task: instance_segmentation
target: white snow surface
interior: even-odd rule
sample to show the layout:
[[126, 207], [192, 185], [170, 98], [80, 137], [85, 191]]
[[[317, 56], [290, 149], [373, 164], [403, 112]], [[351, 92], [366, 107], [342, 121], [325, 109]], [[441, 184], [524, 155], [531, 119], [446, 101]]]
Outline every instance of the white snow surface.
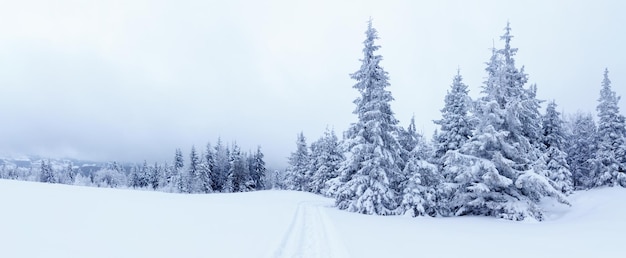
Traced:
[[131, 190], [107, 189], [0, 180], [0, 257], [280, 257], [580, 257], [624, 257], [623, 233], [626, 229], [626, 188], [606, 188], [576, 193], [569, 197], [573, 207], [552, 203], [543, 203], [548, 212], [548, 219], [543, 222], [526, 221], [516, 222], [484, 217], [424, 218], [370, 216], [345, 212], [332, 208], [333, 200], [307, 193], [288, 191], [265, 191], [229, 194], [190, 195]]

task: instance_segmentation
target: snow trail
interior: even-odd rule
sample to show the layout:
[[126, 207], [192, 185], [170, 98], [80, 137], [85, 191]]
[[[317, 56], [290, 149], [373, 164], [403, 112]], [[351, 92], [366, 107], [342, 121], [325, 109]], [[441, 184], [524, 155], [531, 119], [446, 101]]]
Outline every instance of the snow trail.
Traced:
[[299, 202], [292, 220], [285, 234], [283, 235], [282, 240], [278, 246], [269, 257], [276, 258], [296, 257], [305, 258], [315, 258], [320, 257], [337, 258], [350, 257], [330, 220], [327, 216], [324, 210], [324, 203], [318, 202]]

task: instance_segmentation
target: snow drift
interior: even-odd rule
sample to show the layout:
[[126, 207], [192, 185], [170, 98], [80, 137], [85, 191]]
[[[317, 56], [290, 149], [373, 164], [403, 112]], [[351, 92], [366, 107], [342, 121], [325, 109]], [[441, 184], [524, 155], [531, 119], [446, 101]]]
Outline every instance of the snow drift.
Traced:
[[623, 257], [621, 233], [626, 231], [626, 209], [622, 203], [626, 196], [626, 190], [622, 188], [606, 188], [576, 193], [569, 197], [573, 207], [551, 202], [542, 204], [547, 216], [544, 222], [516, 222], [483, 217], [420, 218], [369, 216], [332, 209], [333, 200], [311, 194], [291, 191], [264, 191], [244, 193], [196, 195], [113, 189], [105, 189], [15, 181], [0, 180], [0, 257], [419, 257]]

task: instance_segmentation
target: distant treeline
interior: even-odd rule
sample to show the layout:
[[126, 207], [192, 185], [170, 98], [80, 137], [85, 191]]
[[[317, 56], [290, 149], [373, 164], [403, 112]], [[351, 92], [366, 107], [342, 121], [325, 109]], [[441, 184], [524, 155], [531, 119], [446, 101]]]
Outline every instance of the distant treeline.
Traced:
[[180, 193], [242, 192], [274, 188], [276, 177], [266, 177], [267, 171], [265, 166], [264, 155], [259, 147], [253, 152], [243, 152], [235, 142], [228, 147], [219, 138], [215, 147], [209, 143], [201, 153], [193, 145], [186, 161], [180, 149], [176, 149], [172, 162], [148, 164], [146, 161], [141, 164], [122, 165], [117, 162], [112, 162], [100, 167], [91, 167], [87, 170], [82, 169], [71, 162], [61, 163], [43, 159], [25, 167], [5, 162], [0, 168], [0, 178], [9, 179], [87, 186], [118, 188], [137, 188]]

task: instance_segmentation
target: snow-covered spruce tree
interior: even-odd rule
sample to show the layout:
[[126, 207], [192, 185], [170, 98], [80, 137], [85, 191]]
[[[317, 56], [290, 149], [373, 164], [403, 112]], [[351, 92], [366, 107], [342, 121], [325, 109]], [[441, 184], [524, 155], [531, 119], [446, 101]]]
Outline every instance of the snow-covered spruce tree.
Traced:
[[567, 154], [565, 151], [565, 134], [562, 120], [560, 114], [556, 109], [557, 105], [554, 100], [547, 105], [546, 112], [542, 119], [543, 139], [543, 154], [542, 158], [546, 169], [546, 174], [554, 188], [561, 191], [562, 193], [569, 194], [573, 191], [573, 186], [572, 175], [567, 162]]
[[139, 168], [135, 165], [134, 165], [130, 168], [129, 172], [128, 179], [127, 185], [128, 183], [128, 187], [136, 188], [140, 187], [140, 180], [141, 182], [140, 176], [140, 172]]
[[58, 183], [57, 176], [55, 172], [52, 167], [50, 160], [46, 161], [47, 160], [41, 160], [40, 169], [40, 175], [39, 180], [40, 182], [53, 183]]
[[74, 166], [72, 162], [70, 162], [65, 165], [62, 178], [60, 181], [61, 183], [66, 184], [73, 185], [76, 175], [78, 172], [76, 168], [74, 168]]
[[297, 137], [296, 145], [297, 145], [296, 151], [291, 153], [288, 162], [289, 165], [286, 170], [285, 180], [286, 188], [289, 190], [305, 191], [309, 191], [308, 185], [309, 187], [310, 178], [307, 177], [308, 173], [309, 155], [306, 139], [303, 134], [303, 132], [300, 132]]
[[266, 176], [267, 182], [265, 183], [267, 188], [268, 186], [269, 188], [270, 189], [279, 189], [283, 190], [287, 188], [286, 187], [284, 183], [285, 174], [283, 170], [274, 170], [267, 178]]
[[215, 191], [218, 187], [214, 180], [217, 176], [215, 170], [215, 156], [214, 149], [210, 143], [208, 143], [205, 150], [204, 155], [202, 162], [203, 176], [202, 175], [203, 185], [203, 191], [207, 193]]
[[330, 186], [329, 181], [330, 180], [338, 177], [338, 173], [339, 167], [344, 158], [339, 146], [339, 142], [334, 130], [329, 129], [327, 128], [322, 137], [311, 144], [310, 166], [309, 169], [312, 175], [310, 185], [311, 192], [328, 196], [332, 196], [332, 194], [328, 191]]
[[252, 190], [252, 182], [247, 161], [245, 154], [241, 152], [240, 148], [234, 143], [232, 149], [230, 159], [229, 182], [230, 192], [247, 192]]
[[214, 182], [214, 188], [213, 186], [214, 191], [229, 192], [225, 190], [227, 189], [226, 185], [228, 180], [228, 173], [230, 169], [230, 164], [229, 160], [230, 156], [230, 151], [228, 147], [222, 142], [221, 138], [218, 138], [217, 143], [215, 147], [215, 169], [214, 173], [215, 177], [213, 178]]
[[252, 164], [250, 168], [250, 175], [252, 180], [254, 184], [254, 190], [261, 190], [265, 189], [265, 178], [267, 170], [265, 166], [264, 155], [261, 150], [261, 146], [258, 146], [256, 151], [252, 157]]
[[138, 171], [137, 176], [138, 174], [138, 187], [141, 188], [145, 188], [149, 186], [150, 176], [150, 172], [151, 170], [149, 166], [148, 165], [146, 160], [145, 159], [141, 167]]
[[505, 41], [505, 48], [494, 52], [486, 69], [488, 76], [482, 91], [483, 95], [474, 105], [478, 123], [472, 138], [457, 151], [448, 151], [444, 158], [444, 173], [451, 175], [454, 191], [453, 197], [449, 204], [452, 211], [457, 215], [478, 215], [491, 216], [513, 220], [522, 220], [528, 217], [543, 221], [543, 212], [538, 203], [542, 197], [552, 197], [563, 203], [567, 203], [564, 195], [553, 187], [549, 179], [544, 174], [543, 167], [540, 163], [541, 152], [539, 147], [541, 133], [540, 128], [539, 101], [535, 99], [536, 87], [523, 88], [527, 81], [527, 76], [522, 69], [517, 69], [513, 58], [518, 49], [510, 47], [511, 33], [510, 25], [506, 24], [505, 33], [501, 38]]
[[1, 167], [0, 165], [0, 179], [10, 179], [9, 176], [9, 170], [12, 169], [8, 167], [7, 164], [8, 163], [3, 163]]
[[477, 123], [475, 117], [470, 114], [472, 106], [472, 101], [468, 94], [468, 86], [464, 83], [459, 69], [453, 79], [451, 87], [445, 96], [443, 109], [441, 109], [442, 119], [433, 122], [441, 127], [433, 136], [434, 150], [434, 161], [439, 167], [443, 181], [437, 189], [438, 198], [437, 203], [439, 214], [443, 216], [450, 216], [454, 215], [449, 204], [454, 194], [454, 185], [448, 182], [454, 181], [451, 174], [444, 174], [448, 171], [442, 167], [445, 162], [445, 154], [449, 151], [455, 151], [459, 149], [472, 137], [472, 133]]
[[378, 37], [377, 32], [372, 26], [372, 22], [370, 19], [365, 35], [362, 64], [360, 69], [350, 76], [358, 82], [353, 86], [361, 95], [353, 102], [357, 105], [353, 113], [358, 116], [358, 121], [352, 124], [345, 133], [345, 140], [346, 160], [342, 163], [339, 171], [342, 184], [338, 190], [336, 197], [336, 204], [339, 209], [365, 214], [372, 214], [387, 215], [394, 214], [399, 205], [398, 189], [400, 181], [401, 169], [398, 164], [401, 159], [400, 155], [403, 150], [394, 136], [399, 131], [398, 124], [389, 104], [393, 99], [391, 92], [385, 89], [390, 85], [388, 81], [388, 73], [379, 65], [383, 57], [374, 53], [381, 47], [374, 42]]
[[162, 167], [157, 163], [155, 162], [153, 166], [150, 169], [148, 186], [155, 190], [156, 190], [160, 188], [160, 183], [163, 171]]
[[191, 150], [189, 156], [190, 154], [189, 164], [187, 168], [187, 181], [188, 193], [197, 193], [202, 192], [201, 190], [202, 186], [201, 185], [202, 183], [200, 178], [201, 174], [200, 168], [201, 162], [200, 158], [196, 150], [195, 146], [192, 146]]
[[423, 137], [420, 135], [416, 139], [416, 144], [412, 151], [410, 152], [403, 171], [403, 176], [406, 177], [401, 184], [402, 194], [402, 200], [398, 212], [416, 217], [425, 215], [436, 216], [440, 214], [439, 200], [441, 193], [440, 189], [444, 179], [441, 175], [437, 165], [429, 162], [433, 155], [431, 148]]
[[435, 158], [440, 159], [450, 150], [457, 150], [471, 138], [473, 129], [476, 122], [469, 114], [472, 101], [468, 94], [468, 86], [464, 84], [459, 70], [457, 70], [457, 74], [454, 76], [452, 85], [445, 97], [445, 102], [444, 107], [441, 111], [442, 115], [442, 119], [433, 122], [441, 127], [440, 128], [435, 138]]
[[567, 158], [572, 174], [574, 188], [577, 190], [582, 190], [594, 187], [595, 183], [595, 176], [597, 164], [596, 160], [597, 144], [597, 134], [596, 125], [592, 114], [585, 114], [579, 113], [574, 115], [573, 119], [570, 123], [569, 138], [567, 150], [568, 155]]
[[166, 162], [165, 162], [162, 167], [162, 171], [161, 175], [159, 179], [159, 187], [162, 191], [171, 192], [173, 189], [172, 181], [174, 177], [173, 170], [174, 170], [172, 166], [171, 166]]
[[597, 175], [595, 182], [595, 186], [614, 186], [618, 184], [626, 187], [626, 133], [625, 120], [624, 116], [620, 114], [618, 103], [620, 98], [611, 88], [611, 82], [608, 77], [608, 69], [605, 69], [599, 101], [597, 108], [599, 120], [598, 123], [598, 149], [596, 158], [599, 163]]
[[[413, 114], [406, 130], [400, 126], [398, 127], [397, 138], [401, 148], [400, 154], [401, 158], [398, 163], [400, 168], [404, 169], [411, 155], [411, 153], [424, 137], [421, 134], [417, 132], [415, 124], [415, 118]], [[409, 176], [404, 174], [400, 180], [401, 181], [405, 181]]]
[[188, 191], [188, 188], [186, 184], [187, 180], [186, 174], [188, 174], [183, 170], [184, 166], [184, 160], [183, 155], [181, 150], [177, 148], [175, 152], [175, 155], [173, 167], [173, 179], [172, 181], [175, 187], [174, 188], [176, 192], [183, 193]]
[[104, 187], [117, 188], [123, 186], [127, 184], [125, 174], [117, 170], [115, 170], [110, 167], [104, 168], [93, 173], [93, 184], [98, 187]]
[[407, 153], [412, 151], [418, 143], [418, 138], [421, 136], [417, 131], [415, 123], [415, 118], [414, 114], [411, 118], [410, 122], [406, 130], [402, 128], [399, 130], [398, 141], [398, 142], [404, 151], [405, 150]]
[[205, 159], [204, 155], [201, 159], [198, 172], [198, 183], [197, 183], [199, 188], [197, 190], [198, 193], [212, 193], [213, 191], [212, 186], [211, 171], [208, 164], [207, 163], [204, 159]]

